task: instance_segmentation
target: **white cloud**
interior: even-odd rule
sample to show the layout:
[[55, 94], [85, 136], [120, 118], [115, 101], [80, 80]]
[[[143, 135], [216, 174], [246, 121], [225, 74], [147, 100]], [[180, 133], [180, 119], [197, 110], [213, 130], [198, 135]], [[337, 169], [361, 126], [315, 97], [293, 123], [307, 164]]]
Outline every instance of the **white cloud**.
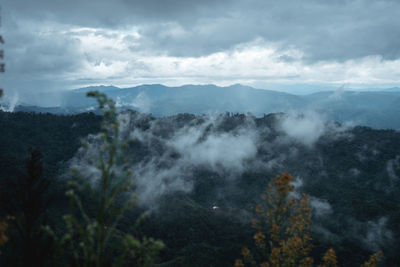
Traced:
[[[90, 59], [86, 62], [85, 69], [80, 75], [88, 79], [95, 79], [118, 85], [125, 84], [134, 84], [142, 82], [151, 83], [155, 81], [170, 85], [180, 85], [184, 83], [213, 83], [219, 85], [226, 85], [236, 83], [250, 83], [261, 82], [327, 84], [336, 85], [347, 84], [351, 86], [381, 86], [385, 84], [389, 85], [399, 83], [400, 69], [400, 60], [386, 61], [379, 57], [367, 57], [355, 60], [350, 60], [343, 62], [321, 62], [308, 64], [303, 61], [303, 52], [295, 49], [285, 50], [279, 49], [276, 44], [266, 42], [261, 39], [238, 45], [228, 50], [222, 51], [199, 57], [177, 57], [160, 54], [152, 55], [145, 50], [131, 49], [140, 44], [140, 35], [129, 44], [123, 41], [127, 34], [114, 33], [113, 35], [105, 36], [91, 34], [85, 37], [81, 37], [83, 53]], [[99, 62], [110, 62], [103, 72], [99, 72]], [[112, 78], [117, 72], [118, 78]], [[138, 33], [132, 32], [133, 37]], [[292, 60], [286, 60], [287, 56]]]
[[41, 0], [30, 3], [20, 0], [6, 0], [2, 6], [5, 10], [2, 27], [6, 41], [6, 62], [8, 70], [4, 76], [5, 86], [11, 89], [19, 87], [26, 90], [45, 87], [60, 88], [102, 83], [129, 86], [145, 83], [162, 83], [168, 85], [180, 85], [188, 83], [214, 83], [218, 85], [241, 83], [250, 85], [271, 83], [288, 84], [340, 85], [345, 83], [350, 87], [379, 87], [400, 86], [399, 28], [397, 20], [400, 4], [393, 1], [338, 1], [319, 3], [312, 1], [302, 1], [296, 5], [296, 16], [292, 15], [293, 1], [276, 2], [257, 0], [252, 4], [240, 1], [191, 1], [171, 0], [161, 4], [156, 1], [115, 1], [111, 4], [106, 1], [71, 1], [63, 3], [46, 0]]
[[294, 140], [307, 146], [312, 146], [325, 132], [325, 122], [319, 115], [314, 112], [308, 112], [308, 114], [302, 115], [291, 113], [284, 115], [280, 122], [280, 126], [284, 133], [288, 136]]
[[184, 128], [175, 135], [168, 143], [172, 148], [182, 155], [185, 161], [189, 164], [196, 164], [208, 166], [215, 170], [221, 167], [226, 170], [242, 171], [243, 167], [243, 162], [247, 159], [255, 157], [257, 150], [256, 141], [257, 143], [257, 138], [254, 132], [249, 131], [249, 129], [240, 129], [235, 133], [216, 133], [204, 136], [208, 127], [212, 124], [217, 123], [212, 118], [211, 122], [206, 123], [197, 127], [192, 127]]
[[4, 95], [0, 100], [0, 110], [3, 111], [9, 112], [13, 112], [15, 107], [19, 102], [19, 96], [18, 92], [15, 91], [10, 93], [6, 91]]
[[322, 217], [330, 215], [332, 213], [332, 209], [328, 201], [319, 199], [315, 197], [310, 197], [309, 201], [315, 215], [319, 217]]
[[147, 96], [146, 92], [139, 92], [139, 93], [135, 98], [133, 101], [129, 102], [125, 101], [123, 98], [118, 96], [116, 100], [116, 106], [119, 107], [130, 106], [134, 108], [135, 110], [139, 110], [140, 112], [147, 113], [149, 112], [152, 105], [151, 99]]
[[[27, 38], [35, 38], [27, 48], [12, 40], [8, 52], [13, 60], [9, 63], [11, 73], [6, 72], [5, 79], [17, 83], [17, 77], [26, 77], [33, 80], [50, 78], [57, 72], [57, 83], [71, 83], [75, 87], [88, 84], [113, 84], [119, 86], [135, 85], [142, 83], [162, 83], [170, 86], [191, 83], [199, 84], [212, 83], [223, 86], [237, 83], [250, 84], [273, 83], [294, 84], [298, 83], [357, 86], [356, 87], [394, 85], [400, 83], [400, 59], [388, 61], [379, 56], [371, 56], [339, 62], [333, 61], [320, 61], [313, 63], [304, 61], [305, 52], [295, 48], [281, 48], [278, 43], [269, 42], [259, 37], [221, 51], [195, 57], [186, 56], [176, 57], [146, 47], [147, 40], [141, 35], [141, 25], [120, 30], [114, 29], [79, 27], [72, 27], [60, 24], [50, 25], [45, 29], [38, 23], [32, 23], [28, 28], [37, 33], [40, 38], [31, 34]], [[27, 67], [31, 56], [37, 57], [36, 63], [41, 66], [22, 72], [18, 71]], [[175, 36], [184, 34], [184, 29], [177, 24], [168, 31]], [[23, 21], [18, 23], [18, 29], [24, 28], [30, 21]], [[19, 39], [23, 33], [17, 31], [14, 36]], [[30, 72], [34, 72], [31, 76], [25, 76]], [[43, 42], [47, 48], [43, 49]]]
[[[252, 119], [232, 130], [227, 132], [218, 130], [223, 123], [223, 118], [210, 116], [198, 117], [181, 127], [172, 128], [164, 128], [173, 124], [178, 124], [179, 120], [174, 117], [149, 121], [149, 128], [143, 129], [134, 125], [148, 119], [147, 115], [125, 113], [120, 115], [122, 138], [130, 137], [140, 141], [146, 148], [146, 153], [140, 162], [128, 163], [134, 172], [134, 177], [141, 203], [154, 203], [161, 194], [178, 191], [191, 192], [193, 185], [193, 174], [198, 168], [210, 170], [224, 177], [234, 179], [240, 176], [250, 165], [248, 161], [255, 160], [257, 153], [258, 141], [258, 134]], [[98, 136], [90, 135], [87, 140], [89, 144], [89, 149], [79, 151], [71, 162], [71, 166], [77, 169], [94, 182], [98, 179], [100, 173], [96, 169], [93, 161], [97, 156], [101, 141]]]

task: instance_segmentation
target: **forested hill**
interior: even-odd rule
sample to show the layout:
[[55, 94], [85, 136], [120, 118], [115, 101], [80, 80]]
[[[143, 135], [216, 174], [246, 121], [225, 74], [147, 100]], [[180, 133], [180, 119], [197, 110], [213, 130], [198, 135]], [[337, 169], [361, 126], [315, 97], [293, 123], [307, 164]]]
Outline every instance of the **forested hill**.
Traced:
[[27, 155], [28, 148], [39, 148], [44, 155], [45, 167], [45, 172], [50, 176], [57, 175], [57, 170], [67, 161], [72, 158], [81, 144], [81, 138], [85, 137], [90, 133], [97, 133], [100, 128], [101, 117], [97, 116], [92, 113], [84, 113], [76, 115], [65, 115], [59, 116], [48, 113], [44, 114], [38, 113], [19, 112], [13, 113], [0, 111], [0, 135], [1, 139], [0, 154], [0, 177], [4, 177], [8, 175], [14, 175], [18, 165], [23, 168], [23, 163]]
[[[325, 121], [315, 115], [303, 115], [271, 114], [258, 118], [248, 115], [227, 113], [215, 116], [182, 114], [168, 117], [157, 118], [136, 112], [127, 111], [120, 115], [123, 138], [133, 139], [128, 149], [141, 209], [151, 211], [152, 215], [140, 229], [142, 233], [163, 240], [166, 246], [159, 260], [167, 266], [231, 266], [244, 246], [252, 247], [252, 229], [249, 222], [254, 216], [254, 206], [261, 201], [269, 180], [286, 170], [295, 177], [296, 194], [307, 193], [313, 210], [313, 238], [316, 245], [313, 254], [317, 259], [329, 247], [335, 248], [341, 266], [356, 266], [365, 261], [372, 252], [383, 249], [385, 257], [385, 266], [395, 266], [399, 262], [400, 214], [400, 133], [393, 130], [376, 130], [366, 127], [348, 128], [336, 123]], [[81, 139], [89, 134], [98, 132], [101, 117], [88, 113], [70, 116], [26, 113], [2, 113], [0, 114], [1, 158], [1, 181], [12, 179], [14, 173], [23, 168], [23, 163], [28, 147], [39, 147], [44, 155], [44, 169], [54, 182], [69, 178], [56, 176], [58, 171], [70, 166], [90, 177], [91, 162], [89, 154], [82, 150], [77, 152]], [[121, 225], [121, 230], [128, 229], [138, 212], [131, 211]], [[86, 140], [95, 152], [99, 140], [92, 136]], [[53, 217], [58, 217], [65, 207], [53, 207]]]

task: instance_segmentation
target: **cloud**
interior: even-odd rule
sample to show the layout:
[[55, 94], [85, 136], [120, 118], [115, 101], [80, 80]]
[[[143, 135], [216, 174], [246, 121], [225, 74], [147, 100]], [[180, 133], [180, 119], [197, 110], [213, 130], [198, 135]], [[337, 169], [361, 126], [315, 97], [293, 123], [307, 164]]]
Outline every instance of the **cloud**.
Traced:
[[324, 134], [325, 130], [325, 122], [320, 116], [313, 112], [311, 112], [306, 115], [300, 115], [293, 113], [283, 116], [280, 122], [280, 127], [285, 134], [289, 137], [298, 142], [310, 147]]
[[361, 162], [373, 161], [377, 158], [375, 157], [381, 153], [381, 152], [374, 147], [368, 146], [367, 144], [363, 144], [359, 151], [356, 152], [355, 155], [357, 159]]
[[[194, 178], [200, 170], [205, 170], [213, 177], [233, 184], [244, 173], [250, 170], [254, 170], [275, 175], [286, 170], [290, 161], [298, 161], [299, 149], [308, 149], [309, 140], [306, 140], [306, 147], [294, 145], [292, 140], [282, 141], [279, 137], [271, 138], [276, 130], [271, 129], [272, 125], [268, 126], [257, 126], [254, 116], [243, 116], [207, 115], [197, 116], [185, 114], [162, 118], [154, 119], [148, 115], [127, 112], [120, 115], [122, 138], [136, 140], [135, 149], [128, 155], [134, 160], [128, 164], [134, 172], [135, 183], [142, 204], [155, 203], [160, 196], [177, 191], [191, 193], [195, 182]], [[97, 136], [89, 136], [88, 142], [91, 146], [90, 152], [80, 151], [72, 162], [72, 166], [85, 172], [93, 169], [86, 166], [94, 164], [90, 158], [96, 158], [100, 144]], [[330, 213], [330, 207], [328, 202], [315, 198], [310, 198], [312, 206], [318, 216], [324, 216]], [[320, 133], [333, 140], [330, 132], [335, 131], [324, 126], [324, 131]], [[304, 180], [297, 178], [295, 186], [299, 191]], [[96, 180], [94, 172], [90, 171], [88, 175], [91, 180]], [[278, 116], [277, 119], [285, 119]]]
[[386, 165], [386, 171], [388, 175], [391, 187], [390, 185], [390, 189], [391, 188], [393, 187], [395, 182], [399, 180], [399, 176], [397, 174], [400, 169], [400, 156], [396, 156], [396, 158], [389, 160]]
[[361, 221], [357, 220], [351, 216], [341, 217], [337, 214], [333, 213], [328, 208], [328, 213], [323, 216], [316, 217], [313, 224], [313, 231], [321, 236], [325, 242], [331, 246], [333, 244], [338, 245], [342, 242], [351, 242], [359, 245], [365, 249], [374, 253], [380, 250], [388, 251], [394, 240], [394, 234], [388, 227], [388, 218], [383, 216], [374, 220], [366, 221]]
[[388, 218], [384, 217], [380, 217], [377, 221], [371, 221], [367, 222], [366, 227], [366, 234], [362, 239], [364, 243], [365, 246], [372, 251], [377, 251], [383, 247], [384, 246], [392, 242], [393, 240], [393, 233], [386, 227], [388, 219]]
[[[308, 196], [308, 200], [312, 209], [313, 213], [312, 214], [316, 216], [319, 219], [325, 219], [333, 213], [332, 208], [328, 201], [323, 199], [320, 199], [316, 197], [312, 196]], [[295, 198], [300, 199], [302, 198], [301, 194], [303, 190], [304, 183], [304, 179], [300, 177], [295, 177], [295, 179], [290, 184], [294, 186], [295, 190], [291, 192], [291, 196]]]
[[[256, 158], [258, 137], [254, 123], [250, 117], [246, 123], [228, 131], [220, 131], [225, 122], [223, 117], [216, 116], [188, 117], [185, 125], [180, 125], [180, 121], [183, 117], [177, 116], [154, 120], [149, 120], [148, 116], [136, 113], [125, 113], [120, 115], [122, 135], [124, 139], [132, 138], [141, 144], [143, 150], [135, 151], [143, 156], [140, 161], [129, 162], [129, 166], [135, 172], [134, 178], [141, 204], [154, 204], [157, 199], [164, 194], [178, 191], [185, 192], [191, 192], [194, 182], [192, 178], [197, 169], [204, 169], [209, 170], [223, 177], [238, 178], [248, 167], [248, 160]], [[89, 145], [89, 150], [81, 149], [70, 163], [71, 168], [75, 168], [85, 175], [91, 181], [95, 182], [99, 177], [99, 172], [93, 167], [95, 163], [93, 159], [97, 158], [98, 150], [101, 144], [99, 136], [90, 135], [87, 141]], [[149, 125], [144, 128], [138, 126], [144, 123]], [[132, 159], [136, 158], [135, 154], [131, 154]], [[177, 126], [171, 128], [171, 124]]]
[[[325, 142], [332, 142], [329, 147], [339, 138], [346, 137], [345, 128], [327, 123], [321, 116], [308, 114], [302, 115], [290, 114], [286, 116], [278, 115], [259, 118], [241, 115], [207, 115], [197, 116], [185, 114], [155, 119], [149, 115], [133, 112], [120, 113], [121, 140], [135, 139], [127, 155], [132, 159], [124, 167], [132, 169], [134, 182], [140, 205], [156, 209], [162, 196], [179, 192], [187, 194], [189, 198], [194, 198], [199, 190], [198, 184], [210, 183], [208, 192], [201, 192], [208, 198], [203, 203], [201, 199], [198, 204], [202, 205], [235, 207], [235, 201], [245, 201], [238, 196], [250, 193], [239, 191], [248, 189], [238, 188], [236, 184], [255, 182], [248, 179], [255, 173], [256, 184], [263, 179], [289, 170], [295, 177], [293, 184], [296, 190], [291, 195], [295, 197], [308, 190], [316, 194], [308, 197], [312, 211], [314, 232], [320, 235], [328, 245], [339, 245], [343, 242], [352, 242], [366, 249], [375, 251], [391, 244], [393, 240], [393, 233], [388, 227], [389, 217], [383, 216], [363, 221], [357, 219], [352, 207], [343, 207], [340, 200], [335, 199], [335, 195], [324, 191], [314, 192], [317, 184], [329, 184], [340, 178], [355, 179], [361, 171], [355, 168], [340, 170], [333, 175], [329, 168], [335, 168], [329, 158], [320, 156], [318, 148], [314, 149], [313, 145], [321, 139]], [[96, 167], [95, 159], [102, 144], [98, 135], [89, 135], [87, 139], [89, 150], [80, 150], [70, 162], [70, 166], [78, 169], [93, 185], [98, 181], [100, 173]], [[398, 166], [398, 157], [380, 165], [381, 171], [395, 171]], [[366, 146], [361, 148], [362, 154], [368, 159], [379, 153], [373, 148]], [[314, 133], [317, 126], [323, 129], [310, 139], [302, 140], [310, 134], [310, 128]], [[252, 187], [252, 192], [262, 193], [263, 189]], [[287, 124], [287, 132], [283, 132], [281, 124]], [[356, 150], [352, 156], [356, 159], [360, 156]], [[121, 169], [115, 168], [115, 173], [121, 173]]]
[[256, 0], [249, 2], [230, 0], [185, 1], [179, 0], [155, 1], [81, 1], [57, 2], [45, 0], [30, 2], [19, 0], [6, 0], [3, 5], [3, 26], [5, 41], [6, 63], [9, 68], [5, 75], [5, 87], [19, 87], [27, 90], [29, 85], [36, 90], [42, 88], [60, 88], [103, 83], [121, 85], [130, 85], [144, 83], [164, 83], [170, 85], [181, 85], [185, 83], [213, 83], [224, 85], [236, 83], [253, 84], [273, 83], [343, 84], [366, 86], [370, 85], [389, 86], [398, 85], [400, 60], [399, 47], [400, 33], [397, 20], [400, 3], [393, 1], [341, 1], [319, 2], [312, 0], [297, 2], [287, 0], [278, 2]]
[[15, 92], [6, 92], [2, 97], [0, 100], [0, 110], [2, 111], [9, 112], [13, 112], [15, 107], [19, 102], [19, 95], [18, 93], [14, 91]]
[[181, 22], [189, 22], [199, 17], [207, 17], [216, 13], [221, 10], [228, 4], [234, 2], [229, 0], [225, 1], [206, 0], [202, 1], [166, 0], [161, 2], [157, 0], [139, 1], [141, 0], [118, 0], [111, 2], [104, 0], [95, 1], [93, 0], [88, 0], [84, 2], [76, 0], [56, 2], [47, 0], [40, 0], [35, 3], [26, 2], [22, 0], [6, 0], [4, 5], [11, 13], [34, 19], [38, 19], [57, 20], [66, 24], [94, 27], [102, 27], [117, 28], [123, 26], [128, 26], [134, 23], [145, 23], [163, 22], [173, 20], [178, 20]]
[[328, 201], [319, 199], [315, 197], [310, 197], [309, 202], [310, 200], [310, 206], [311, 206], [313, 210], [313, 214], [314, 214], [318, 217], [323, 217], [328, 216], [332, 214], [332, 209]]
[[[154, 147], [157, 151], [151, 152], [152, 157], [148, 160], [143, 161], [135, 167], [142, 202], [152, 202], [156, 197], [168, 192], [175, 191], [182, 191], [186, 192], [191, 191], [194, 182], [191, 178], [196, 170], [200, 168], [204, 168], [219, 173], [223, 176], [231, 176], [232, 179], [239, 176], [245, 170], [246, 160], [255, 157], [257, 151], [256, 146], [257, 139], [255, 132], [248, 128], [244, 129], [239, 128], [228, 132], [218, 132], [218, 128], [224, 122], [219, 118], [206, 116], [192, 120], [189, 125], [179, 128], [163, 137], [156, 133], [161, 131], [165, 127], [164, 123], [176, 125], [177, 121], [173, 118], [152, 122], [149, 129], [142, 131], [138, 129], [133, 130], [131, 136], [137, 139], [142, 143], [147, 144], [150, 148]], [[168, 131], [172, 130], [170, 127]]]
[[[205, 55], [230, 49], [234, 45], [247, 42], [258, 37], [279, 44], [284, 48], [295, 47], [305, 52], [307, 59], [312, 61], [327, 60], [344, 60], [374, 55], [379, 55], [388, 60], [399, 59], [399, 31], [397, 21], [397, 16], [400, 5], [397, 1], [341, 1], [319, 2], [313, 0], [303, 1], [299, 3], [288, 0], [279, 2], [258, 0], [247, 2], [234, 0], [218, 1], [213, 0], [195, 1], [169, 0], [160, 2], [156, 0], [144, 1], [128, 1], [120, 0], [111, 2], [103, 0], [99, 1], [80, 1], [58, 2], [43, 0], [30, 3], [20, 0], [6, 0], [3, 7], [16, 16], [26, 17], [37, 20], [54, 20], [66, 24], [88, 27], [103, 27], [116, 29], [139, 25], [143, 26], [142, 34], [153, 43], [155, 50], [162, 50], [173, 56], [196, 56]], [[175, 25], [174, 29], [181, 29], [178, 33], [167, 25]]]
[[209, 127], [217, 127], [221, 122], [214, 118], [207, 118], [208, 121], [196, 127], [185, 127], [179, 131], [168, 141], [168, 145], [180, 154], [188, 164], [202, 165], [215, 170], [222, 168], [231, 172], [241, 173], [244, 168], [243, 164], [246, 159], [250, 159], [256, 156], [257, 150], [257, 134], [254, 129], [244, 128], [240, 128], [233, 132], [227, 132], [207, 134]]
[[344, 125], [338, 125], [327, 120], [323, 115], [311, 110], [307, 110], [305, 111], [291, 111], [282, 115], [278, 123], [278, 129], [282, 131], [288, 138], [282, 138], [281, 142], [296, 142], [304, 145], [310, 148], [323, 136], [327, 137], [330, 140], [334, 140], [339, 138], [350, 137], [348, 131], [351, 127]]
[[[80, 65], [80, 41], [61, 32], [62, 27], [55, 25], [49, 28], [43, 28], [41, 23], [29, 20], [22, 20], [9, 27], [13, 30], [5, 35], [6, 40], [5, 49], [7, 68], [7, 73], [24, 77], [31, 77], [38, 76], [50, 78], [46, 75], [64, 74], [75, 71]], [[13, 24], [11, 21], [9, 24]]]
[[146, 92], [141, 91], [131, 102], [129, 102], [125, 101], [123, 97], [117, 97], [116, 102], [116, 107], [131, 107], [134, 109], [144, 113], [148, 113], [149, 112], [152, 105], [151, 99], [147, 96]]

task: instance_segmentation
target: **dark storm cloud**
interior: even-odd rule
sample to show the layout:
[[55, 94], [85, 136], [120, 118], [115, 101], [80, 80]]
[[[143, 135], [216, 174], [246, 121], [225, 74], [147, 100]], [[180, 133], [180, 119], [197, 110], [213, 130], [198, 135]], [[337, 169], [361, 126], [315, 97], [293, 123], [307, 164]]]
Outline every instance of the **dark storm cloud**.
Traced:
[[50, 27], [44, 26], [42, 22], [30, 19], [20, 18], [13, 16], [6, 16], [7, 20], [2, 21], [6, 32], [4, 35], [6, 40], [5, 48], [5, 59], [7, 66], [6, 77], [17, 75], [19, 80], [24, 78], [35, 79], [39, 79], [48, 78], [52, 79], [57, 78], [57, 75], [75, 71], [81, 64], [81, 54], [79, 50], [79, 40], [73, 38], [63, 33], [59, 30], [55, 24]]
[[292, 0], [280, 1], [253, 0], [247, 1], [228, 0], [224, 1], [208, 0], [204, 1], [172, 0], [159, 1], [155, 0], [141, 1], [137, 0], [99, 1], [44, 1], [7, 0], [4, 9], [10, 9], [17, 16], [41, 20], [46, 19], [46, 23], [53, 21], [80, 26], [95, 27], [126, 28], [135, 25], [139, 27], [139, 31], [143, 38], [140, 48], [158, 51], [173, 56], [198, 56], [226, 50], [238, 44], [248, 42], [258, 37], [270, 42], [279, 44], [283, 49], [295, 48], [305, 52], [305, 59], [310, 61], [329, 60], [336, 60], [340, 61], [372, 55], [377, 55], [390, 60], [400, 58], [400, 32], [398, 15], [400, 11], [400, 2], [384, 0], [378, 1], [367, 0], [347, 1], [343, 0], [329, 1], [296, 1]]
[[98, 26], [103, 27], [118, 27], [122, 25], [128, 25], [132, 23], [144, 23], [176, 20], [189, 22], [195, 20], [199, 17], [206, 17], [229, 4], [233, 0], [224, 0], [220, 1], [214, 0], [190, 1], [186, 0], [117, 0], [113, 1], [101, 0], [85, 0], [87, 1], [75, 0], [66, 1], [60, 0], [42, 0], [36, 1], [14, 0], [7, 0], [5, 6], [7, 8], [26, 17], [41, 19], [50, 19], [69, 24], [94, 27]]

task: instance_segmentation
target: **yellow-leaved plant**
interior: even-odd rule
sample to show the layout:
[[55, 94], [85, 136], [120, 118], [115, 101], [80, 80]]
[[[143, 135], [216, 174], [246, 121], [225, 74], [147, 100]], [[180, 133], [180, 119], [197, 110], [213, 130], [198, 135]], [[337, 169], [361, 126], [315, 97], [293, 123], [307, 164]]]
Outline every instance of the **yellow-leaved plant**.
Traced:
[[[314, 266], [314, 259], [309, 255], [312, 249], [311, 226], [311, 210], [307, 195], [303, 193], [299, 199], [293, 192], [295, 188], [292, 183], [294, 177], [284, 172], [282, 175], [273, 179], [269, 184], [266, 192], [263, 197], [265, 201], [265, 205], [256, 205], [256, 211], [258, 218], [252, 220], [252, 225], [256, 232], [253, 238], [258, 251], [256, 256], [246, 247], [242, 249], [242, 259], [236, 259], [234, 266], [237, 267], [251, 266], [272, 267], [310, 267]], [[322, 263], [317, 267], [337, 267], [337, 259], [334, 251], [331, 247], [322, 258]], [[362, 265], [362, 267], [377, 267], [382, 256], [382, 252], [379, 251], [371, 256], [369, 260]]]

